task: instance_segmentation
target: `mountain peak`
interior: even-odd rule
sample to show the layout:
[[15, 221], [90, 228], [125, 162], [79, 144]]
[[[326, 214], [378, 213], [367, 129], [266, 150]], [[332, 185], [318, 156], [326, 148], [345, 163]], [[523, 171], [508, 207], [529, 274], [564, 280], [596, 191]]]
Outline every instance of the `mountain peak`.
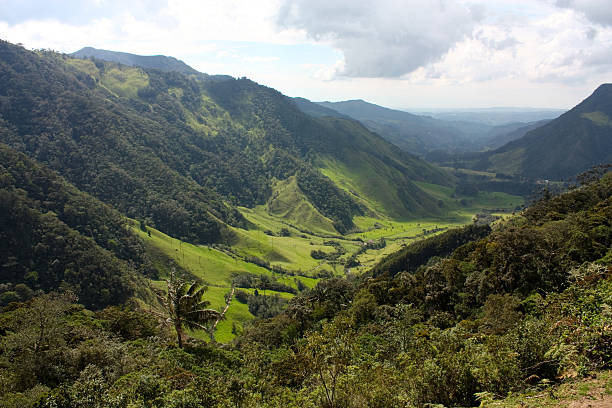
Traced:
[[69, 55], [76, 58], [95, 58], [107, 61], [114, 62], [130, 66], [138, 66], [143, 68], [156, 69], [168, 72], [173, 71], [188, 74], [204, 75], [199, 72], [182, 61], [172, 57], [162, 55], [144, 56], [122, 52], [113, 51], [98, 49], [91, 47], [85, 47]]
[[612, 83], [604, 83], [599, 86], [593, 93], [590, 97], [589, 99], [592, 98], [608, 98], [612, 97]]

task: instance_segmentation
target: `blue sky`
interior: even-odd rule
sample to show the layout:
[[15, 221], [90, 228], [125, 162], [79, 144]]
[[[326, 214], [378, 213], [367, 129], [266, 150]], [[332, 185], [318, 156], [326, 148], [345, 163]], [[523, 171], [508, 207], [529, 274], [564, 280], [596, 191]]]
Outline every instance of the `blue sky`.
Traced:
[[67, 53], [89, 46], [146, 55], [161, 54], [174, 56], [203, 72], [247, 77], [291, 96], [301, 96], [314, 100], [363, 99], [386, 106], [405, 109], [510, 106], [569, 108], [588, 96], [602, 82], [612, 82], [612, 10], [608, 0], [380, 0], [375, 2], [362, 0], [123, 0], [0, 0], [0, 38], [32, 48], [48, 48]]

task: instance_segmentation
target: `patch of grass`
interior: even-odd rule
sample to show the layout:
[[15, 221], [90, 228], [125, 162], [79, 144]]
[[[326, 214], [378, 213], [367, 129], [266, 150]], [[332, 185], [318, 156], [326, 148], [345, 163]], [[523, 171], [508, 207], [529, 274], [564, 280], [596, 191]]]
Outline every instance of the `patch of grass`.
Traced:
[[520, 173], [524, 161], [526, 156], [525, 148], [518, 148], [510, 151], [492, 155], [489, 158], [491, 165], [490, 167], [495, 169], [498, 173], [499, 172], [512, 175]]
[[93, 62], [93, 61], [85, 59], [66, 59], [66, 63], [76, 68], [81, 71], [86, 73], [94, 77], [99, 77], [99, 70]]
[[441, 168], [446, 170], [450, 172], [455, 172], [460, 174], [473, 175], [484, 176], [493, 179], [496, 177], [496, 173], [492, 172], [481, 171], [469, 169], [462, 168], [446, 167], [442, 166]]
[[324, 216], [309, 202], [304, 194], [298, 186], [296, 177], [292, 176], [286, 180], [278, 182], [274, 189], [272, 196], [266, 205], [267, 213], [281, 219], [292, 223], [315, 233], [332, 234], [336, 233], [332, 220]]
[[[304, 232], [296, 228], [283, 219], [267, 214], [265, 206], [260, 206], [253, 209], [241, 208], [243, 215], [252, 223], [256, 225], [258, 229], [247, 230], [241, 229], [233, 229], [237, 239], [233, 246], [237, 251], [246, 255], [255, 256], [268, 261], [273, 265], [277, 265], [289, 270], [310, 274], [317, 268], [323, 268], [327, 270], [333, 270], [330, 266], [319, 260], [313, 259], [310, 254], [312, 250], [321, 250], [327, 252], [333, 252], [334, 248], [323, 243], [332, 240], [341, 244], [348, 253], [357, 250], [357, 244], [346, 239], [330, 238], [325, 234], [321, 236], [315, 235], [311, 232]], [[276, 236], [267, 235], [266, 230], [278, 235], [283, 227], [289, 231], [290, 236]]]
[[180, 241], [152, 228], [147, 227], [151, 236], [137, 228], [132, 228], [143, 240], [147, 247], [151, 246], [160, 251], [177, 264], [211, 286], [230, 287], [233, 274], [246, 272], [260, 275], [265, 274], [271, 276], [271, 272], [266, 269], [233, 257], [226, 253], [211, 247], [197, 246]]
[[524, 198], [517, 196], [501, 192], [490, 192], [480, 191], [474, 196], [469, 196], [457, 195], [453, 199], [454, 189], [438, 185], [420, 182], [415, 182], [420, 188], [437, 199], [443, 201], [449, 212], [446, 218], [464, 220], [466, 214], [472, 213], [474, 214], [483, 210], [503, 210], [510, 211], [515, 208], [524, 204]]
[[585, 118], [600, 126], [608, 126], [612, 125], [612, 122], [611, 122], [609, 117], [604, 113], [600, 111], [596, 111], [594, 112], [584, 113], [580, 116], [584, 118]]
[[[262, 296], [272, 296], [276, 295], [282, 298], [286, 299], [290, 299], [294, 297], [295, 295], [288, 293], [269, 290], [258, 290], [259, 295]], [[254, 294], [256, 289], [252, 288], [239, 288], [239, 290], [252, 294]]]
[[149, 84], [149, 78], [141, 69], [133, 67], [125, 67], [111, 67], [105, 71], [101, 79], [102, 85], [115, 94], [122, 97], [133, 98], [137, 98], [138, 90], [147, 87]]

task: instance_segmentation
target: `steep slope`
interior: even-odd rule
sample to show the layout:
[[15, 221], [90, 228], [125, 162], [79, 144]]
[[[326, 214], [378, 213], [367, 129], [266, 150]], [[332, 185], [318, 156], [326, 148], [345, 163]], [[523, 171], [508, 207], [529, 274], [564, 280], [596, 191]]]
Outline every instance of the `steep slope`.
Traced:
[[[379, 160], [364, 169], [371, 177], [387, 165], [379, 162], [389, 160], [405, 174], [399, 175], [394, 171], [382, 170], [383, 174], [391, 173], [391, 178], [387, 175], [379, 176], [375, 183], [365, 180], [356, 172], [345, 177], [358, 179], [348, 184], [365, 184], [364, 190], [374, 193], [373, 201], [386, 204], [387, 215], [402, 217], [431, 213], [431, 200], [414, 186], [405, 187], [410, 180], [424, 181], [447, 185], [453, 181], [438, 170], [410, 155], [396, 153], [389, 144], [367, 132], [365, 128], [351, 124], [350, 116], [300, 98], [291, 98], [301, 111], [317, 118], [318, 125], [313, 125], [310, 118], [305, 118], [297, 112], [287, 98], [275, 91], [243, 79], [236, 81], [226, 76], [215, 76], [215, 81], [209, 80], [213, 77], [202, 74], [206, 80], [205, 90], [212, 100], [224, 108], [235, 122], [239, 122], [246, 129], [257, 128], [256, 132], [265, 135], [278, 132], [278, 124], [291, 134], [285, 137], [282, 148], [289, 148], [291, 154], [301, 159], [311, 150], [329, 156], [323, 150], [333, 150], [332, 161], [336, 160], [339, 153], [337, 146], [343, 146], [344, 153], [340, 160], [343, 164], [353, 164], [358, 160], [365, 159], [366, 164], [372, 161], [371, 157], [357, 157], [354, 150], [366, 152], [372, 150]], [[248, 191], [260, 191], [256, 197], [240, 204], [249, 205], [260, 203], [270, 190], [268, 185], [263, 189], [252, 182]], [[110, 51], [97, 52], [94, 57], [120, 63], [126, 55]], [[146, 69], [152, 66], [145, 60], [130, 54], [130, 61]], [[217, 179], [236, 172], [232, 162], [232, 168], [224, 168], [223, 175], [218, 172], [214, 175]], [[271, 140], [275, 158], [269, 166], [277, 165], [279, 152], [275, 150], [277, 140]], [[301, 138], [310, 138], [314, 131], [320, 137], [316, 143]], [[381, 182], [384, 190], [398, 187], [399, 193], [381, 192]], [[222, 194], [233, 196], [240, 193], [234, 188], [229, 192], [221, 190]], [[338, 217], [321, 208], [322, 200], [317, 208], [338, 221]], [[266, 157], [271, 153], [261, 148], [258, 155]], [[231, 185], [236, 186], [243, 175], [232, 179]], [[305, 186], [304, 177], [298, 177], [301, 187]], [[314, 192], [310, 192], [309, 199], [315, 201]], [[352, 223], [343, 220], [345, 229]], [[170, 58], [166, 65], [171, 66], [174, 59]], [[394, 203], [385, 202], [391, 195]], [[346, 121], [335, 121], [329, 117], [343, 119]], [[275, 107], [259, 106], [272, 103]], [[315, 164], [325, 167], [320, 160]], [[355, 146], [356, 140], [360, 140], [359, 146]], [[205, 178], [193, 176], [199, 181]], [[342, 210], [350, 209], [345, 205]], [[162, 59], [169, 57], [155, 56]], [[257, 122], [251, 121], [256, 116]], [[257, 149], [252, 144], [249, 148]], [[398, 201], [405, 200], [405, 205]], [[240, 100], [247, 97], [248, 101]], [[278, 170], [266, 169], [274, 172]]]
[[126, 227], [125, 219], [114, 210], [88, 195], [79, 191], [48, 168], [39, 164], [5, 145], [0, 143], [0, 263], [0, 295], [5, 303], [11, 296], [2, 293], [13, 292], [20, 296], [13, 300], [27, 300], [27, 294], [37, 290], [72, 289], [83, 304], [96, 308], [123, 302], [136, 291], [137, 272], [146, 273], [152, 270], [141, 243]]
[[593, 94], [571, 110], [547, 124], [529, 132], [523, 137], [487, 154], [476, 167], [480, 168], [533, 178], [560, 180], [573, 176], [595, 165], [612, 161], [612, 84], [603, 84]]
[[[394, 147], [353, 120], [338, 118], [314, 118], [301, 112], [293, 101], [274, 90], [245, 79], [220, 79], [121, 65], [100, 60], [75, 59], [49, 52], [34, 53], [3, 42], [0, 47], [3, 57], [0, 63], [0, 140], [50, 166], [81, 189], [112, 205], [130, 217], [146, 219], [149, 224], [171, 235], [194, 242], [215, 242], [227, 237], [224, 223], [245, 226], [242, 216], [229, 205], [253, 206], [267, 202], [276, 182], [295, 175], [299, 187], [312, 205], [325, 217], [331, 219], [339, 233], [353, 228], [352, 217], [368, 212], [367, 202], [382, 202], [381, 215], [403, 218], [440, 213], [432, 198], [413, 184], [412, 180], [451, 185], [454, 181], [447, 173], [410, 155], [396, 152]], [[386, 207], [385, 198], [359, 173], [339, 177], [358, 179], [352, 184], [364, 184], [359, 193], [369, 195], [364, 201], [343, 185], [334, 182], [320, 171], [325, 169], [324, 161], [350, 165], [354, 159], [367, 163], [366, 174], [377, 174], [377, 183], [388, 186], [400, 200]]]
[[231, 223], [240, 222], [240, 215], [223, 203], [217, 194], [193, 181], [187, 174], [186, 170], [195, 158], [185, 149], [187, 134], [171, 110], [159, 104], [154, 106], [138, 103], [129, 97], [148, 86], [149, 78], [141, 69], [118, 66], [97, 66], [88, 61], [72, 60], [53, 53], [36, 54], [3, 42], [0, 46], [2, 57], [0, 63], [0, 140], [48, 165], [81, 189], [112, 205], [123, 213], [133, 218], [147, 218], [157, 227], [175, 236], [198, 242], [208, 242], [220, 239], [222, 228], [218, 219]]
[[[214, 100], [231, 114], [233, 118], [251, 130], [267, 128], [266, 134], [275, 137], [270, 142], [284, 147], [320, 169], [335, 182], [357, 199], [364, 198], [369, 201], [382, 203], [383, 214], [398, 218], [436, 214], [440, 212], [433, 198], [418, 188], [412, 181], [425, 181], [436, 184], [451, 185], [454, 181], [446, 172], [410, 154], [400, 151], [381, 137], [369, 131], [358, 122], [340, 117], [312, 117], [303, 113], [296, 104], [276, 91], [256, 84], [248, 80], [208, 83], [207, 88]], [[320, 204], [330, 201], [329, 194], [321, 195], [316, 193], [322, 180], [314, 184], [305, 181], [303, 176], [310, 174], [301, 172], [298, 176], [298, 184], [317, 208], [321, 210]], [[338, 173], [332, 174], [332, 169], [343, 169]], [[361, 186], [355, 190], [350, 186]], [[387, 199], [393, 197], [393, 202]]]

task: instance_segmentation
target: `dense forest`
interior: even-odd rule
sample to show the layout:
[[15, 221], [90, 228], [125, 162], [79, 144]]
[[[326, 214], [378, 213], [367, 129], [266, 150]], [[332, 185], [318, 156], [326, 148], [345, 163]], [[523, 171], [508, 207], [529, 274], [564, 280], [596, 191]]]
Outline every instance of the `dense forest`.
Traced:
[[[9, 303], [0, 314], [0, 402], [1, 406], [84, 407], [168, 406], [173, 407], [411, 407], [440, 404], [446, 406], [478, 406], [531, 387], [544, 387], [564, 379], [584, 376], [596, 370], [610, 368], [612, 345], [612, 173], [585, 180], [585, 184], [561, 195], [546, 195], [519, 215], [492, 227], [469, 227], [420, 241], [389, 257], [364, 277], [331, 278], [292, 298], [281, 313], [276, 302], [267, 306], [278, 315], [253, 322], [232, 344], [220, 345], [190, 339], [179, 348], [170, 327], [158, 325], [157, 315], [138, 308], [133, 302], [92, 312], [78, 305], [70, 291], [38, 296], [27, 301]], [[241, 299], [264, 317], [265, 304], [244, 293]], [[3, 184], [11, 177], [2, 175]]]
[[[218, 78], [179, 72], [130, 67], [95, 59], [76, 59], [48, 51], [32, 52], [5, 42], [0, 42], [0, 141], [50, 167], [80, 189], [109, 204], [128, 217], [142, 219], [148, 224], [177, 238], [196, 243], [220, 242], [227, 238], [227, 225], [245, 227], [246, 222], [234, 205], [250, 207], [265, 203], [271, 196], [275, 182], [296, 175], [307, 199], [343, 233], [355, 227], [351, 218], [364, 212], [355, 199], [320, 171], [320, 161], [325, 159], [347, 165], [366, 164], [379, 175], [381, 182], [397, 189], [397, 202], [390, 215], [401, 217], [439, 214], [434, 199], [411, 182], [418, 180], [452, 187], [455, 179], [444, 171], [397, 149], [353, 120], [342, 118], [315, 118], [303, 113], [292, 100], [277, 92], [246, 79]], [[376, 184], [362, 177], [365, 190], [376, 196]], [[313, 188], [313, 184], [326, 186], [323, 190]]]
[[87, 307], [98, 308], [123, 302], [140, 291], [141, 295], [146, 292], [143, 276], [153, 276], [155, 272], [139, 239], [128, 231], [125, 218], [111, 208], [77, 189], [52, 171], [4, 145], [0, 144], [0, 260], [0, 301], [3, 306], [13, 301], [25, 301], [34, 296], [37, 291], [72, 290]]

